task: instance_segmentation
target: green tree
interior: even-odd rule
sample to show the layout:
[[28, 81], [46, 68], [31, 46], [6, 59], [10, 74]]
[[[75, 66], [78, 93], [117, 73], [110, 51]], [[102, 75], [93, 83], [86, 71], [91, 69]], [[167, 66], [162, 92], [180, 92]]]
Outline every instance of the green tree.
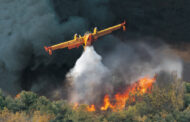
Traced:
[[0, 110], [2, 110], [6, 105], [5, 97], [2, 92], [0, 88]]

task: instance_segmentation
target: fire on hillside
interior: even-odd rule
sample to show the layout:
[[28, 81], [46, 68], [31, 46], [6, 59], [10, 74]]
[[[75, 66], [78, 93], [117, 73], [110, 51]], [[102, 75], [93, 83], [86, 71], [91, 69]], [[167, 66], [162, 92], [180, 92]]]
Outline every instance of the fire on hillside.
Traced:
[[[88, 105], [86, 109], [90, 112], [99, 111], [104, 111], [112, 109], [110, 110], [114, 111], [124, 109], [126, 107], [126, 103], [128, 103], [130, 104], [136, 101], [136, 98], [141, 96], [147, 93], [151, 93], [151, 88], [152, 90], [153, 85], [156, 81], [156, 77], [151, 78], [149, 77], [142, 77], [144, 78], [140, 78], [137, 82], [133, 83], [127, 87], [124, 91], [125, 92], [119, 92], [115, 93], [113, 97], [112, 98], [109, 94], [105, 94], [102, 105], [98, 107], [94, 104]], [[77, 108], [78, 106], [77, 102], [76, 104], [75, 102], [74, 108]]]

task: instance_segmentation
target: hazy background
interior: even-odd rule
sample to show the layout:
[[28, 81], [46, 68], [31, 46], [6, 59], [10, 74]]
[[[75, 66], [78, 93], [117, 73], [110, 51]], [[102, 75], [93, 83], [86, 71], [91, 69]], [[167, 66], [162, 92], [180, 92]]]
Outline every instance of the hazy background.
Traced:
[[[45, 52], [43, 47], [46, 45], [52, 45], [67, 40], [72, 39], [74, 34], [77, 33], [82, 35], [87, 31], [92, 31], [95, 26], [101, 29], [118, 24], [126, 20], [127, 24], [127, 31], [125, 32], [120, 30], [100, 39], [95, 42], [94, 47], [97, 53], [101, 55], [105, 64], [110, 57], [110, 55], [116, 53], [112, 50], [117, 50], [117, 46], [124, 42], [128, 45], [123, 49], [133, 51], [133, 55], [120, 55], [123, 57], [132, 57], [137, 55], [139, 60], [143, 59], [142, 63], [149, 63], [151, 60], [148, 51], [149, 46], [155, 52], [162, 49], [166, 51], [161, 54], [178, 54], [179, 57], [173, 56], [181, 62], [183, 67], [182, 78], [188, 81], [190, 78], [189, 74], [190, 70], [190, 46], [189, 42], [190, 38], [189, 34], [190, 30], [190, 7], [190, 0], [164, 0], [154, 1], [146, 0], [142, 1], [136, 0], [82, 0], [32, 0], [28, 1], [24, 0], [0, 0], [0, 87], [5, 91], [14, 95], [18, 93], [21, 90], [31, 90], [39, 93], [45, 95], [50, 91], [60, 87], [61, 86], [66, 87], [64, 83], [66, 73], [73, 67], [76, 61], [81, 55], [83, 50], [82, 48], [70, 50], [66, 49], [53, 52], [53, 56], [50, 56]], [[138, 45], [140, 43], [146, 44], [148, 48]], [[118, 60], [118, 57], [112, 59]], [[136, 57], [131, 59], [136, 60]], [[64, 95], [67, 95], [66, 90]]]

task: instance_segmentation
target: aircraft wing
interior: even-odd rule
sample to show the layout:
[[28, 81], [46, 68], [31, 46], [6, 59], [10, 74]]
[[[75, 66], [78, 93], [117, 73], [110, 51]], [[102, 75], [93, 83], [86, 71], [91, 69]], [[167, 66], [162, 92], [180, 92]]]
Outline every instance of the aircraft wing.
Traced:
[[77, 47], [78, 47], [83, 44], [83, 37], [79, 37], [81, 38], [75, 38], [75, 39], [64, 42], [54, 45], [47, 47], [46, 46], [44, 47], [47, 53], [48, 51], [51, 56], [53, 50], [61, 49], [66, 48], [71, 49]]
[[126, 26], [125, 28], [126, 22], [124, 21], [123, 23], [113, 26], [103, 30], [97, 31], [97, 28], [94, 28], [94, 30], [93, 35], [95, 39], [96, 39], [102, 36], [112, 33], [112, 32], [121, 28], [123, 28], [124, 32], [126, 30]]

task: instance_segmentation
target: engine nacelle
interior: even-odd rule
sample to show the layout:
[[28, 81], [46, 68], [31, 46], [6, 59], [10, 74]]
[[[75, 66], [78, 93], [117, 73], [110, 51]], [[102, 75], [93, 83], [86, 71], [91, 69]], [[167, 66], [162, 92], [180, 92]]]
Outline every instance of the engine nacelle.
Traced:
[[74, 40], [75, 40], [79, 37], [77, 37], [77, 32], [74, 36]]
[[93, 34], [97, 34], [97, 27], [95, 27], [93, 33]]

